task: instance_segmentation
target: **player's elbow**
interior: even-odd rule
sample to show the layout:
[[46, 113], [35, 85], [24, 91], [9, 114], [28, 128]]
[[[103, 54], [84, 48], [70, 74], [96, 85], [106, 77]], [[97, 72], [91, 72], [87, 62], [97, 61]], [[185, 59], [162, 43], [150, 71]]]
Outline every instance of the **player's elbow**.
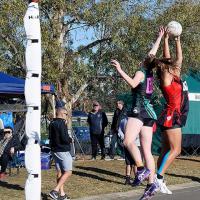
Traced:
[[130, 84], [131, 88], [134, 88], [132, 89], [136, 88], [137, 85], [135, 83], [132, 83]]

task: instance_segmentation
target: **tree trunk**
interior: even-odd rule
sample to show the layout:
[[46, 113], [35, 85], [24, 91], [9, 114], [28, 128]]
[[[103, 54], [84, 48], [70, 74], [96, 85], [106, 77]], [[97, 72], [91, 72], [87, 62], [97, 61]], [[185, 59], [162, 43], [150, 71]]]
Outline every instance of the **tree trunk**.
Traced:
[[65, 106], [66, 109], [68, 114], [67, 117], [67, 124], [69, 129], [72, 129], [72, 106], [73, 106], [71, 101], [69, 102], [67, 102]]
[[79, 98], [85, 89], [87, 88], [88, 84], [88, 83], [83, 84], [73, 96], [71, 96], [68, 90], [68, 86], [67, 81], [67, 80], [64, 81], [64, 85], [62, 89], [63, 98], [62, 100], [66, 103], [65, 106], [66, 109], [68, 114], [67, 119], [68, 128], [71, 129], [72, 127], [72, 111], [73, 105]]

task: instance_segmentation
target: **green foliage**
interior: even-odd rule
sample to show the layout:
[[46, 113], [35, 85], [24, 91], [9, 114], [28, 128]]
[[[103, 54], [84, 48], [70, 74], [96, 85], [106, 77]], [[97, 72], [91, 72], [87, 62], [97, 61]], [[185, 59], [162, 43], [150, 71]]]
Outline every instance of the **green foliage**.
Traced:
[[[24, 48], [23, 44], [24, 34], [22, 30], [22, 26], [24, 11], [25, 8], [24, 1], [20, 0], [19, 1], [13, 0], [8, 1], [4, 0], [1, 0], [0, 5], [0, 28], [1, 26], [0, 33], [0, 62], [1, 70], [11, 72], [16, 75], [16, 74], [20, 75], [24, 74], [24, 54], [21, 52], [24, 52]], [[16, 69], [17, 67], [18, 71], [16, 73]]]
[[[180, 22], [183, 27], [182, 42], [184, 57], [184, 73], [189, 67], [195, 70], [199, 70], [200, 56], [200, 37], [199, 32], [200, 25], [199, 19], [200, 5], [199, 1], [176, 0], [168, 1], [161, 0], [153, 1], [145, 0], [141, 1], [135, 0], [126, 1], [120, 0], [102, 0], [98, 1], [84, 0], [42, 0], [40, 4], [40, 8], [42, 35], [42, 52], [43, 70], [42, 75], [43, 81], [52, 83], [61, 86], [59, 90], [69, 104], [74, 104], [78, 100], [83, 104], [90, 99], [97, 99], [105, 105], [107, 110], [112, 110], [118, 94], [131, 90], [119, 77], [114, 68], [110, 66], [110, 59], [114, 58], [120, 61], [124, 70], [131, 76], [133, 76], [140, 61], [144, 59], [155, 38], [156, 33], [160, 25], [165, 25], [170, 21], [175, 20]], [[25, 65], [24, 60], [25, 44], [26, 40], [23, 25], [23, 17], [27, 8], [27, 1], [23, 0], [0, 0], [0, 65], [2, 70], [15, 75], [21, 76], [25, 76]], [[90, 43], [81, 44], [78, 48], [74, 48], [77, 43], [73, 36], [76, 29], [78, 34], [87, 37], [87, 30], [92, 30]], [[160, 57], [162, 54], [161, 48], [156, 56]], [[84, 84], [89, 85], [79, 90]]]

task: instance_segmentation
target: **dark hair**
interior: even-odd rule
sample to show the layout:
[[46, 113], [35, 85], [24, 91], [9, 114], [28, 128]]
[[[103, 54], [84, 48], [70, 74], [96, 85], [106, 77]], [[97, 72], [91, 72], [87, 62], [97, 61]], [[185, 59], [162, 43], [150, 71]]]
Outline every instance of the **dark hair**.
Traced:
[[99, 102], [97, 101], [93, 101], [93, 106], [100, 106]]
[[[4, 130], [3, 130], [4, 134], [9, 133], [13, 133], [13, 128], [9, 126], [4, 127]], [[6, 131], [5, 130], [6, 129], [11, 129], [12, 132]]]
[[144, 65], [145, 67], [150, 68], [152, 69], [156, 67], [155, 63], [156, 57], [153, 55], [148, 55], [145, 59], [144, 61]]
[[39, 2], [36, 0], [28, 0], [29, 3], [35, 2]]

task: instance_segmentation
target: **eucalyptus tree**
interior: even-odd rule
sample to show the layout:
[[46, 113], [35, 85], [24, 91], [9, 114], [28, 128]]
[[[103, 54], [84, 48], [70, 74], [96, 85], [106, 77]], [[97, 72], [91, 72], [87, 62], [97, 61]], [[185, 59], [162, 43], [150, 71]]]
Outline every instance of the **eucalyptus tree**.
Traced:
[[[70, 117], [73, 104], [75, 103], [91, 81], [95, 80], [101, 70], [98, 69], [100, 58], [94, 54], [103, 48], [105, 43], [109, 43], [112, 38], [112, 28], [116, 25], [118, 20], [124, 15], [123, 1], [119, 0], [100, 1], [82, 0], [71, 1], [61, 0], [42, 0], [40, 3], [40, 12], [42, 32], [42, 50], [43, 72], [42, 77], [43, 81], [51, 82], [57, 86], [58, 93], [66, 102], [66, 107]], [[2, 0], [0, 3], [0, 11], [1, 15], [0, 24], [1, 28], [0, 33], [0, 62], [3, 70], [18, 76], [24, 76], [26, 68], [24, 56], [25, 48], [25, 33], [23, 29], [23, 17], [28, 1], [20, 0], [9, 0], [11, 1]], [[78, 35], [83, 35], [83, 37], [87, 37], [87, 30], [91, 29], [92, 39], [88, 42], [78, 46], [73, 38], [76, 31]]]
[[[143, 0], [56, 0], [41, 0], [40, 4], [42, 35], [42, 52], [43, 70], [42, 77], [43, 81], [52, 82], [57, 88], [58, 93], [66, 102], [66, 106], [70, 117], [73, 106], [79, 101], [82, 104], [86, 104], [92, 99], [97, 98], [106, 105], [109, 110], [113, 107], [116, 96], [121, 93], [129, 90], [129, 88], [118, 76], [115, 71], [110, 65], [110, 59], [114, 58], [119, 60], [123, 68], [129, 75], [133, 75], [139, 63], [145, 57], [155, 38], [155, 35], [160, 25], [165, 25], [172, 20], [177, 20], [182, 24], [183, 28], [182, 40], [183, 44], [184, 60], [184, 65], [198, 70], [200, 65], [199, 48], [200, 37], [199, 32], [199, 20], [198, 15], [200, 7], [199, 1], [179, 0], [159, 0], [155, 1]], [[28, 2], [24, 0], [0, 0], [0, 62], [1, 70], [20, 76], [25, 75], [25, 64], [24, 60], [25, 42], [25, 37], [23, 27], [23, 17]], [[158, 51], [158, 58], [163, 52]]]

